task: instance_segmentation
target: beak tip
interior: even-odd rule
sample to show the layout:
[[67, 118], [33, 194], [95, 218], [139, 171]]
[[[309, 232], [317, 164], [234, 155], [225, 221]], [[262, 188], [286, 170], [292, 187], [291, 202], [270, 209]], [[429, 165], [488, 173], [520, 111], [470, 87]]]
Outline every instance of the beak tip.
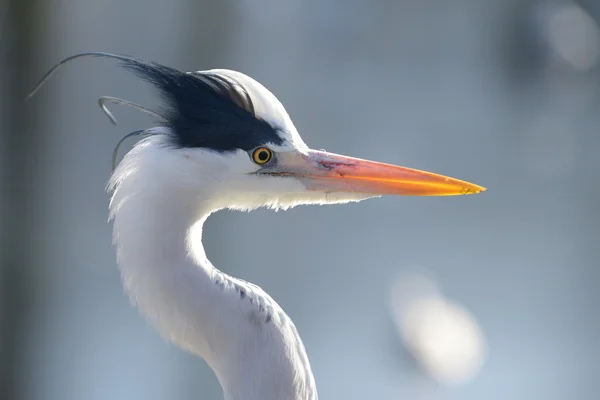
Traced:
[[470, 185], [469, 187], [465, 187], [461, 190], [461, 194], [466, 195], [478, 194], [486, 191], [488, 189], [486, 188], [481, 186], [475, 185]]

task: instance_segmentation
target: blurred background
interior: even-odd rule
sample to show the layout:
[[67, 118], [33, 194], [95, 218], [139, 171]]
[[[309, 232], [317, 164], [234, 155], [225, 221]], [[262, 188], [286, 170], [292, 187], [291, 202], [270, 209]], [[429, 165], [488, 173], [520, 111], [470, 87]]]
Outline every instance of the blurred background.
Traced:
[[[312, 0], [164, 1], [6, 0], [0, 3], [0, 396], [1, 400], [222, 399], [222, 392], [212, 372], [203, 361], [165, 343], [130, 306], [122, 290], [107, 218], [108, 195], [103, 190], [111, 172], [110, 159], [115, 144], [125, 133], [150, 126], [151, 118], [129, 109], [114, 109], [120, 125], [113, 127], [95, 104], [100, 95], [116, 96], [151, 106], [158, 104], [154, 90], [105, 59], [82, 59], [65, 67], [27, 104], [22, 99], [51, 66], [66, 56], [85, 51], [124, 53], [187, 70], [230, 67], [258, 79], [283, 102], [307, 144], [315, 148], [438, 172], [488, 187], [483, 195], [449, 198], [386, 198], [341, 206], [297, 208], [280, 214], [264, 210], [251, 213], [221, 212], [208, 219], [204, 242], [209, 258], [225, 272], [257, 283], [273, 296], [293, 318], [307, 347], [321, 399], [595, 399], [600, 389], [600, 264], [600, 164], [599, 107], [600, 1], [454, 0]], [[270, 228], [254, 233], [256, 224]]]

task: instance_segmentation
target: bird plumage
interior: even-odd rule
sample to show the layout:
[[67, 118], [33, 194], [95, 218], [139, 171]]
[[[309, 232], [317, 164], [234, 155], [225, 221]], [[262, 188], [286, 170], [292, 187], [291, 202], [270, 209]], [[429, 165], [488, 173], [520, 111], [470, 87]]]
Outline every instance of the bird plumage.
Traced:
[[[325, 194], [305, 193], [305, 200], [297, 197], [306, 190], [297, 182], [281, 179], [279, 185], [246, 174], [257, 169], [245, 151], [262, 144], [281, 151], [302, 150], [308, 147], [301, 140], [283, 107], [264, 87], [242, 74], [227, 70], [211, 71], [208, 76], [235, 77], [242, 96], [231, 95], [229, 83], [221, 85], [223, 80], [205, 82], [203, 72], [188, 74], [154, 64], [135, 63], [126, 65], [158, 87], [165, 100], [167, 120], [164, 126], [152, 129], [148, 138], [137, 143], [115, 170], [109, 188], [113, 193], [110, 206], [119, 265], [126, 290], [141, 312], [165, 338], [205, 359], [217, 376], [228, 400], [240, 399], [317, 400], [317, 390], [306, 351], [295, 326], [279, 305], [258, 286], [232, 277], [215, 268], [206, 258], [201, 241], [203, 223], [210, 214], [223, 208], [248, 210], [263, 206], [285, 209], [304, 202], [326, 203]], [[243, 82], [253, 91], [246, 91], [239, 81]], [[292, 193], [287, 200], [282, 192]], [[252, 129], [261, 130], [253, 136]]]
[[205, 359], [217, 376], [224, 390], [226, 399], [271, 399], [310, 400], [317, 399], [316, 387], [306, 352], [294, 324], [273, 299], [257, 286], [229, 276], [215, 268], [207, 259], [201, 243], [202, 225], [210, 213], [224, 206], [220, 199], [218, 178], [211, 178], [211, 171], [205, 171], [204, 176], [209, 182], [201, 184], [193, 180], [194, 162], [185, 156], [187, 152], [204, 152], [205, 160], [224, 156], [207, 150], [186, 149], [174, 150], [169, 148], [170, 132], [165, 130], [141, 141], [120, 163], [111, 180], [111, 186], [114, 190], [110, 206], [119, 265], [126, 291], [142, 313], [165, 338]]

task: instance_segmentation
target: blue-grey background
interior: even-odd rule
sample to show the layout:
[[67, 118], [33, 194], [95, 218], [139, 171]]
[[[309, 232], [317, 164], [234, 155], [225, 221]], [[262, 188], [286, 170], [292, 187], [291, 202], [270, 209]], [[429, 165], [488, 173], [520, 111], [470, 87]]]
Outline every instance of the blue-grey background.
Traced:
[[[305, 342], [322, 399], [597, 399], [600, 388], [599, 238], [600, 162], [598, 44], [598, 1], [434, 0], [322, 0], [158, 1], [17, 0], [0, 4], [1, 46], [0, 95], [1, 261], [0, 268], [1, 400], [221, 399], [219, 383], [204, 362], [163, 342], [128, 303], [122, 292], [107, 217], [108, 196], [105, 192], [113, 147], [124, 134], [150, 125], [151, 119], [128, 109], [114, 109], [120, 125], [112, 126], [96, 105], [98, 95], [117, 96], [147, 105], [157, 105], [153, 89], [103, 59], [78, 60], [63, 69], [35, 98], [24, 104], [23, 97], [48, 68], [66, 56], [87, 50], [125, 53], [186, 70], [229, 68], [245, 72], [267, 86], [285, 105], [303, 138], [311, 147], [438, 172], [488, 187], [483, 195], [451, 198], [385, 198], [344, 206], [304, 207], [285, 212], [219, 213], [208, 220], [204, 243], [212, 262], [226, 272], [255, 282], [272, 294], [294, 320]], [[445, 386], [422, 374], [403, 349], [388, 311], [387, 292], [394, 277], [417, 265], [434, 273], [446, 294], [466, 306], [479, 322], [489, 350], [481, 373], [462, 386]]]

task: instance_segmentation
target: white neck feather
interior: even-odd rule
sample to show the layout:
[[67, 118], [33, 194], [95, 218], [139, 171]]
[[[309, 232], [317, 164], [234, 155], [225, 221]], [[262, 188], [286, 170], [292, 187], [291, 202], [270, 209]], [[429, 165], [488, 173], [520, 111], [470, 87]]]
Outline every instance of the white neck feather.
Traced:
[[202, 226], [207, 217], [218, 208], [212, 199], [214, 195], [208, 182], [199, 190], [198, 185], [186, 181], [186, 174], [177, 175], [184, 157], [165, 147], [159, 135], [140, 143], [127, 155], [113, 175], [110, 186], [114, 191], [110, 207], [111, 217], [114, 221], [114, 235], [119, 266], [126, 291], [140, 311], [165, 338], [185, 349], [202, 357], [214, 371], [222, 386], [227, 400], [317, 400], [317, 395], [313, 377], [303, 344], [292, 322], [274, 300], [258, 287], [227, 275], [218, 270], [207, 260], [201, 244]]

